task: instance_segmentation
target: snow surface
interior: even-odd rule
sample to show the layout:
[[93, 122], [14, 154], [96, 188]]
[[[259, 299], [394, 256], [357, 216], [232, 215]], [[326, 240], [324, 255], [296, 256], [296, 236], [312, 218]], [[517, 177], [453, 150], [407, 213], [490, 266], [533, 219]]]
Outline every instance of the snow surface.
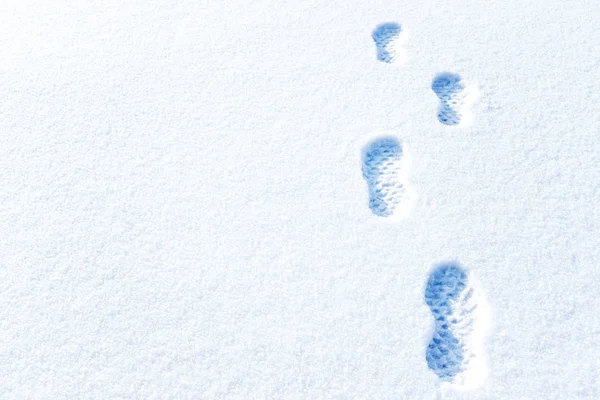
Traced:
[[426, 357], [429, 368], [437, 374], [442, 383], [450, 383], [450, 389], [467, 390], [472, 390], [481, 386], [485, 381], [488, 371], [485, 347], [485, 339], [490, 327], [491, 314], [479, 283], [473, 275], [458, 265], [451, 263], [438, 266], [431, 274], [428, 280], [425, 291], [425, 300], [430, 309], [435, 322], [431, 340], [426, 351]]
[[377, 60], [390, 64], [395, 63], [404, 64], [407, 60], [405, 44], [407, 37], [400, 24], [393, 22], [389, 22], [378, 25], [374, 30], [372, 34], [377, 50]]
[[418, 196], [410, 183], [410, 156], [408, 151], [394, 135], [377, 137], [363, 148], [362, 157], [362, 174], [367, 184], [369, 195], [369, 207], [375, 215], [392, 219], [402, 219], [410, 214]]
[[435, 76], [432, 86], [432, 89], [440, 99], [440, 107], [438, 113], [438, 119], [441, 123], [451, 126], [459, 125], [468, 126], [472, 120], [472, 115], [471, 108], [479, 96], [478, 89], [476, 85], [469, 86], [464, 83], [459, 75], [450, 73], [442, 73]]
[[[466, 1], [249, 1], [126, 0], [118, 2], [4, 0], [0, 6], [0, 394], [2, 399], [151, 399], [600, 399], [600, 239], [600, 33], [598, 0]], [[490, 374], [482, 387], [472, 392], [442, 391], [436, 374], [427, 367], [426, 353], [434, 322], [424, 297], [426, 282], [435, 265], [454, 261], [478, 277], [491, 309], [492, 326], [485, 347]], [[420, 197], [408, 218], [393, 223], [372, 213], [361, 169], [361, 149], [383, 132], [393, 132], [412, 153], [410, 179]], [[481, 88], [470, 127], [449, 127], [437, 121], [439, 99], [430, 88], [435, 75], [451, 71]], [[395, 21], [411, 34], [404, 44], [409, 60], [403, 65], [380, 62], [372, 35], [377, 25]]]

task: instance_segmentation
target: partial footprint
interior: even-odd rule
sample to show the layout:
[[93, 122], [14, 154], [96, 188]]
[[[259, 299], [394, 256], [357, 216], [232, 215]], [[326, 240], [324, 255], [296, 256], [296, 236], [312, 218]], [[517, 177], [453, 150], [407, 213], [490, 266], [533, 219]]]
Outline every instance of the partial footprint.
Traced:
[[407, 216], [410, 212], [416, 199], [416, 195], [408, 181], [410, 162], [409, 156], [397, 138], [389, 136], [376, 139], [368, 144], [363, 150], [362, 169], [363, 177], [367, 182], [369, 193], [369, 206], [374, 214], [383, 217], [396, 217], [401, 218]]
[[430, 275], [425, 291], [425, 300], [431, 311], [435, 321], [435, 326], [431, 341], [426, 351], [426, 359], [429, 367], [438, 377], [441, 381], [450, 385], [455, 388], [464, 390], [473, 389], [480, 386], [485, 379], [487, 374], [484, 343], [489, 324], [489, 311], [482, 292], [476, 279], [468, 272], [459, 266], [451, 263], [438, 266]]
[[437, 75], [434, 79], [432, 85], [432, 89], [439, 98], [441, 102], [438, 114], [439, 121], [444, 124], [454, 126], [461, 125], [465, 126], [471, 123], [472, 119], [471, 107], [478, 97], [478, 88], [474, 85], [466, 85], [458, 74], [450, 73], [445, 72]]
[[373, 39], [375, 42], [377, 50], [377, 60], [387, 63], [391, 63], [404, 64], [408, 58], [404, 46], [406, 39], [406, 34], [399, 23], [390, 22], [382, 24], [376, 27], [372, 34]]

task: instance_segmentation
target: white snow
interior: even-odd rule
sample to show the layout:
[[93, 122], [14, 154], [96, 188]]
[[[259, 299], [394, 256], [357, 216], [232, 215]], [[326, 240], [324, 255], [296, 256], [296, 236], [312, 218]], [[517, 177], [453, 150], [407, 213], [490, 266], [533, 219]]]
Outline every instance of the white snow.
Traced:
[[[0, 6], [0, 398], [189, 399], [432, 399], [440, 395], [438, 377], [427, 367], [425, 352], [434, 320], [424, 300], [425, 283], [433, 265], [454, 260], [478, 277], [491, 308], [492, 326], [486, 341], [488, 376], [482, 387], [468, 392], [445, 390], [443, 399], [600, 399], [600, 318], [597, 310], [600, 287], [600, 51], [599, 6], [596, 0], [475, 1], [352, 1], [182, 0], [66, 1], [6, 0]], [[372, 214], [361, 168], [361, 148], [383, 132], [392, 132], [411, 152], [410, 182], [420, 196], [408, 218], [392, 222]], [[481, 87], [470, 127], [447, 127], [437, 120], [439, 100], [431, 89], [433, 77], [448, 70]], [[403, 45], [409, 61], [397, 68], [378, 61], [372, 30], [385, 22], [396, 22], [411, 33]]]

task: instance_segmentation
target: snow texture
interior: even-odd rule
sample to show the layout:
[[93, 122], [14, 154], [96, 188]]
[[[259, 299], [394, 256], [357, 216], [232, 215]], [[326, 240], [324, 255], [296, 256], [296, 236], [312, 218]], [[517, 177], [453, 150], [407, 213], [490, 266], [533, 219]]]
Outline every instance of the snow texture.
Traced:
[[452, 73], [440, 73], [434, 79], [432, 85], [432, 89], [440, 100], [440, 105], [438, 113], [438, 119], [442, 124], [453, 126], [470, 124], [472, 119], [471, 108], [478, 95], [477, 87], [473, 85], [466, 86], [459, 75]]
[[408, 183], [409, 159], [399, 140], [394, 137], [383, 137], [370, 142], [364, 149], [362, 169], [363, 176], [367, 183], [369, 195], [369, 207], [375, 215], [383, 217], [404, 216], [408, 215], [414, 203], [415, 197], [414, 191]]
[[[434, 320], [423, 296], [431, 265], [454, 259], [480, 279], [494, 319], [485, 346], [490, 374], [479, 389], [467, 392], [448, 389], [443, 400], [600, 400], [600, 318], [597, 305], [600, 288], [600, 127], [599, 8], [597, 0], [465, 1], [347, 0], [312, 1], [198, 0], [2, 0], [0, 14], [0, 399], [410, 399], [433, 399], [442, 384], [424, 357]], [[398, 221], [372, 214], [361, 166], [364, 144], [386, 132], [401, 140], [402, 155], [411, 154], [410, 181], [420, 196], [409, 217]], [[454, 130], [436, 120], [438, 100], [431, 88], [433, 77], [442, 70], [456, 72], [482, 89], [472, 124]], [[399, 69], [377, 59], [372, 29], [386, 20], [401, 23], [411, 61]]]
[[377, 51], [377, 59], [382, 62], [389, 64], [399, 62], [404, 62], [406, 58], [405, 49], [403, 48], [405, 40], [404, 39], [405, 34], [402, 29], [401, 24], [390, 22], [377, 26], [372, 33], [372, 37], [375, 43]]
[[452, 383], [461, 388], [470, 389], [481, 386], [485, 377], [486, 364], [484, 354], [484, 345], [485, 331], [489, 325], [485, 301], [481, 293], [475, 288], [474, 279], [466, 270], [455, 264], [444, 264], [435, 268], [430, 275], [425, 291], [425, 301], [432, 313], [435, 323], [432, 338], [426, 350], [426, 358], [429, 368], [438, 376], [441, 381]]

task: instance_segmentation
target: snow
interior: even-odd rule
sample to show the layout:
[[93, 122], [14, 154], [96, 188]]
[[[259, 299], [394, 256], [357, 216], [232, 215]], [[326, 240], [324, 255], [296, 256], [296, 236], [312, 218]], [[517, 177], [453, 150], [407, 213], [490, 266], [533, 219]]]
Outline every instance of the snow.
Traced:
[[467, 85], [462, 82], [462, 78], [458, 75], [450, 73], [440, 73], [434, 79], [432, 85], [432, 89], [436, 95], [440, 98], [440, 107], [438, 113], [438, 119], [441, 123], [451, 126], [460, 125], [467, 126], [471, 124], [473, 118], [471, 108], [479, 96], [478, 89], [475, 84]]
[[366, 145], [362, 153], [362, 174], [367, 184], [369, 195], [369, 207], [375, 215], [387, 218], [400, 220], [410, 215], [418, 196], [410, 183], [410, 156], [408, 151], [395, 136], [391, 135], [376, 138]]
[[[486, 399], [600, 399], [600, 320], [596, 308], [599, 288], [600, 134], [599, 6], [593, 0], [418, 2], [380, 0], [368, 1], [134, 1], [7, 1], [0, 6], [0, 187], [0, 353], [2, 398], [132, 398], [215, 399], [219, 398]], [[427, 364], [426, 351], [435, 324], [424, 294], [432, 269], [443, 263], [456, 263], [477, 277], [490, 307], [491, 326], [485, 345], [488, 375], [481, 387], [470, 391], [445, 390]], [[391, 132], [411, 154], [410, 180], [419, 196], [408, 217], [395, 222], [373, 214], [360, 164], [365, 144]], [[440, 100], [432, 90], [433, 77], [447, 71], [479, 86], [480, 97], [473, 105], [471, 126], [450, 127], [437, 121]], [[379, 25], [391, 22], [401, 24], [406, 63], [379, 62], [372, 34]]]
[[436, 267], [429, 277], [425, 291], [425, 299], [434, 319], [434, 328], [426, 352], [426, 359], [429, 367], [439, 378], [442, 384], [457, 390], [472, 390], [481, 386], [485, 381], [488, 371], [485, 346], [485, 339], [490, 327], [490, 311], [479, 283], [475, 277], [457, 264], [443, 264]]
[[405, 45], [407, 38], [406, 32], [403, 32], [400, 24], [393, 22], [389, 22], [381, 24], [375, 28], [372, 34], [377, 50], [377, 58], [379, 61], [391, 64], [394, 63], [405, 64], [407, 61], [407, 57]]

